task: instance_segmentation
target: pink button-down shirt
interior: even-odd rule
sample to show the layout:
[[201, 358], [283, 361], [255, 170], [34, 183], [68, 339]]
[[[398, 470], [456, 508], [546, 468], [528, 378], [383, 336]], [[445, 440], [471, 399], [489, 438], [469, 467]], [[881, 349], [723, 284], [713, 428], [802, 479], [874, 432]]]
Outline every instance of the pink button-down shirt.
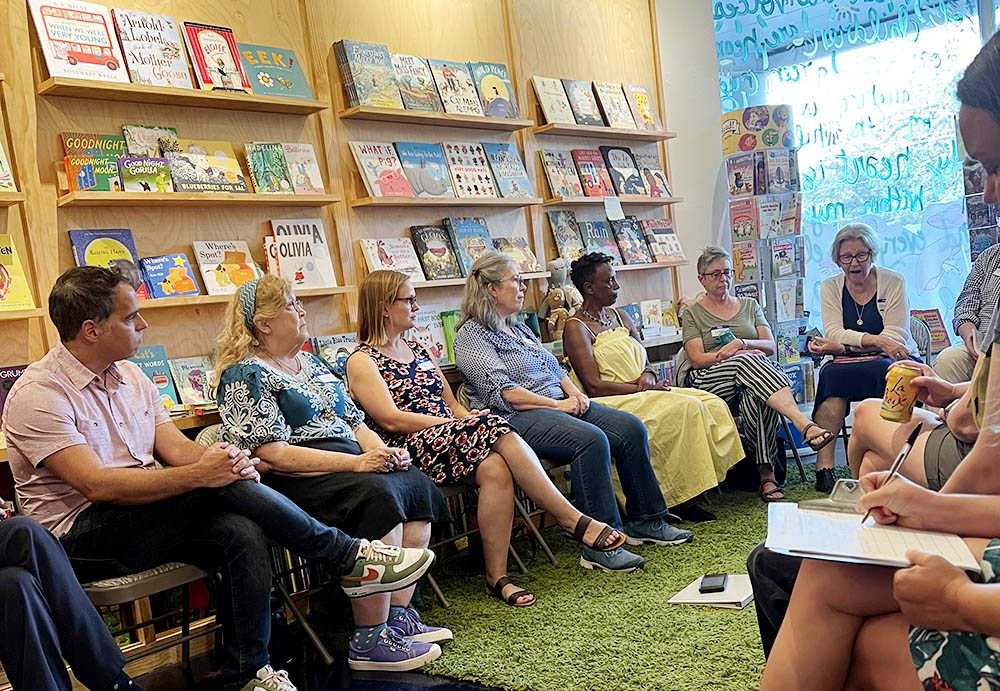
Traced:
[[60, 343], [37, 362], [30, 365], [11, 389], [4, 407], [3, 426], [9, 448], [8, 457], [23, 513], [34, 518], [58, 537], [69, 531], [79, 513], [90, 505], [86, 497], [44, 466], [46, 458], [68, 447], [83, 445], [89, 447], [106, 467], [155, 468], [153, 455], [155, 426], [171, 422], [155, 386], [134, 363], [120, 360], [99, 376], [83, 365]]

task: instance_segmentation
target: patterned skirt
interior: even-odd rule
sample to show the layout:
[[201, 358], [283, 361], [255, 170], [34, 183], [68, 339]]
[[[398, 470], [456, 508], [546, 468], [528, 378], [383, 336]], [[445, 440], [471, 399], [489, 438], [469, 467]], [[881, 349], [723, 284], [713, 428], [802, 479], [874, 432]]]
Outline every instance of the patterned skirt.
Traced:
[[503, 435], [513, 431], [512, 427], [500, 416], [489, 413], [459, 418], [406, 435], [405, 444], [415, 464], [437, 485], [452, 484], [475, 472], [479, 465], [492, 451], [494, 446]]

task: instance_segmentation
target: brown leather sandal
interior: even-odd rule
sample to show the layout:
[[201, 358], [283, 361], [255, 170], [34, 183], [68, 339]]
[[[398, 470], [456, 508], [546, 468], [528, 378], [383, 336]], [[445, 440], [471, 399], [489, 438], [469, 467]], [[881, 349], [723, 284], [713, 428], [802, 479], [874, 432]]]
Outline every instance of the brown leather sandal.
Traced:
[[[802, 431], [802, 436], [805, 443], [814, 451], [818, 451], [825, 447], [837, 439], [837, 435], [832, 432], [821, 427], [816, 422], [810, 422]], [[817, 428], [821, 432], [808, 437], [805, 435], [813, 428]]]
[[[533, 593], [527, 590], [522, 589], [515, 591], [505, 598], [502, 594], [503, 588], [507, 585], [513, 585], [512, 581], [506, 574], [500, 578], [492, 586], [486, 581], [486, 594], [504, 602], [509, 606], [521, 608], [534, 605], [536, 601]], [[527, 603], [517, 603], [518, 599], [525, 596], [529, 596], [533, 599]]]
[[[579, 542], [596, 551], [607, 552], [613, 551], [625, 544], [626, 538], [624, 531], [615, 529], [605, 524], [595, 540], [591, 543], [585, 542], [585, 534], [587, 529], [594, 520], [586, 515], [581, 515], [573, 531], [563, 530], [564, 535]], [[607, 540], [612, 534], [618, 532], [618, 538], [610, 544], [606, 544]]]

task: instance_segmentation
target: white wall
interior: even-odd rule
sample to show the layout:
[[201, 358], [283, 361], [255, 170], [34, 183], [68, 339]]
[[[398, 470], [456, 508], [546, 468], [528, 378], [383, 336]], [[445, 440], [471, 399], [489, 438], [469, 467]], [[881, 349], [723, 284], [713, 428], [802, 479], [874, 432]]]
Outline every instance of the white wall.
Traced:
[[665, 107], [664, 119], [666, 128], [678, 132], [678, 137], [668, 142], [673, 193], [686, 199], [673, 207], [674, 223], [690, 263], [680, 271], [682, 293], [691, 297], [701, 289], [696, 276], [695, 262], [702, 248], [710, 244], [726, 246], [725, 237], [727, 192], [721, 149], [720, 126], [721, 112], [712, 4], [706, 0], [656, 0], [655, 4]]

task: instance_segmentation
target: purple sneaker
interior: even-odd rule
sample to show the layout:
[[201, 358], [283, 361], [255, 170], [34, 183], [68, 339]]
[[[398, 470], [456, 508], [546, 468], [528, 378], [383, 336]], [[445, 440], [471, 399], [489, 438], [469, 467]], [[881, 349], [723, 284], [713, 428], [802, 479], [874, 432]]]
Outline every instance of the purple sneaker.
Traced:
[[402, 638], [412, 641], [427, 643], [433, 643], [453, 640], [453, 635], [450, 629], [439, 627], [433, 627], [425, 625], [421, 622], [419, 614], [415, 609], [407, 607], [397, 616], [388, 618], [387, 625], [395, 630]]
[[380, 632], [376, 643], [370, 650], [359, 650], [350, 644], [348, 664], [350, 669], [358, 671], [407, 671], [416, 669], [438, 658], [441, 654], [441, 648], [436, 644], [403, 639], [395, 629], [388, 626]]

